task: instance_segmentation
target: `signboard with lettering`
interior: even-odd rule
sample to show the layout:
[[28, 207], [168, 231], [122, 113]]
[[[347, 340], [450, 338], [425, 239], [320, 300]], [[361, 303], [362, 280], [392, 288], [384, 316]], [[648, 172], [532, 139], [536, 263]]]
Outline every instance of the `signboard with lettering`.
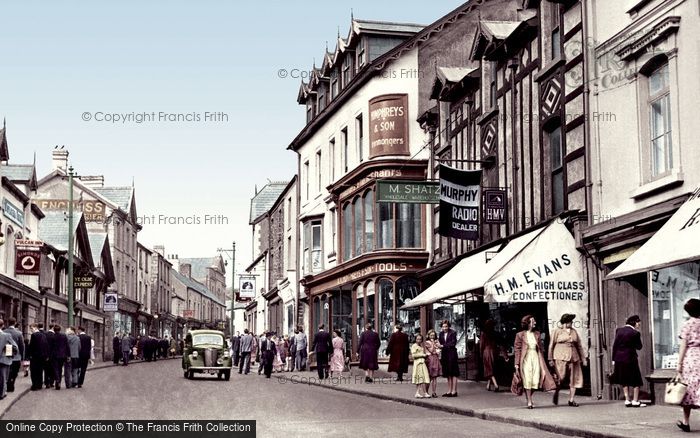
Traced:
[[194, 318], [194, 310], [190, 309], [186, 309], [184, 310], [183, 311], [183, 317], [186, 318]]
[[440, 214], [439, 233], [443, 236], [466, 240], [478, 240], [480, 232], [479, 227], [481, 196], [481, 170], [472, 171], [456, 169], [440, 164]]
[[41, 249], [43, 246], [43, 242], [34, 240], [18, 239], [15, 242], [16, 253], [15, 260], [15, 275], [39, 275], [41, 270]]
[[[105, 205], [102, 201], [88, 200], [75, 200], [73, 204], [75, 211], [82, 211], [86, 222], [104, 222], [105, 218]], [[53, 210], [66, 211], [68, 210], [68, 200], [62, 199], [39, 199], [35, 201], [38, 207], [43, 210], [49, 211]]]
[[392, 203], [406, 203], [435, 204], [439, 203], [440, 183], [431, 181], [408, 181], [386, 180], [379, 180], [377, 183], [377, 202]]
[[118, 311], [118, 293], [106, 293], [104, 296], [103, 311], [116, 312]]
[[6, 198], [3, 198], [2, 206], [4, 215], [8, 219], [21, 227], [25, 226], [24, 225], [24, 214], [22, 209], [16, 206], [12, 203]]
[[239, 279], [239, 296], [242, 298], [255, 298], [256, 290], [256, 278], [253, 276], [241, 276]]
[[73, 282], [74, 288], [84, 288], [88, 289], [94, 287], [95, 283], [95, 277], [91, 274], [88, 273], [84, 274], [74, 275]]
[[408, 94], [392, 94], [377, 97], [369, 101], [369, 137], [370, 145], [369, 158], [392, 155], [409, 155], [408, 110]]
[[505, 224], [507, 220], [506, 214], [507, 212], [507, 195], [505, 190], [495, 189], [484, 189], [484, 200], [485, 204], [484, 211], [484, 224]]

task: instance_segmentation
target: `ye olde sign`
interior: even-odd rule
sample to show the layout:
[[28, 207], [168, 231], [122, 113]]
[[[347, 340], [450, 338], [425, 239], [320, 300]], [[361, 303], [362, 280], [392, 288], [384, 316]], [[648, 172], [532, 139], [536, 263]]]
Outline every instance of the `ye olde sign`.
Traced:
[[409, 155], [408, 132], [408, 96], [404, 94], [391, 94], [377, 97], [369, 101], [369, 133], [370, 147], [369, 158], [391, 155]]
[[19, 239], [15, 241], [16, 252], [15, 275], [39, 275], [40, 273], [41, 249], [44, 242], [32, 240]]
[[[86, 222], [104, 222], [105, 218], [105, 204], [99, 201], [87, 200], [80, 201], [76, 200], [73, 204], [75, 210], [82, 211]], [[53, 210], [68, 211], [68, 200], [62, 199], [40, 199], [36, 201], [38, 207], [43, 210]]]
[[439, 203], [440, 186], [438, 182], [420, 181], [379, 180], [377, 183], [377, 202], [392, 203], [426, 203], [435, 204]]
[[80, 275], [75, 275], [73, 281], [74, 288], [84, 288], [88, 289], [94, 287], [95, 283], [94, 276], [90, 274], [84, 274]]
[[479, 240], [479, 226], [481, 195], [481, 170], [470, 171], [455, 169], [445, 165], [440, 165], [440, 214], [439, 233], [443, 236], [466, 240]]
[[484, 192], [485, 204], [484, 223], [489, 224], [506, 224], [507, 199], [507, 195], [505, 190], [489, 189], [485, 189]]

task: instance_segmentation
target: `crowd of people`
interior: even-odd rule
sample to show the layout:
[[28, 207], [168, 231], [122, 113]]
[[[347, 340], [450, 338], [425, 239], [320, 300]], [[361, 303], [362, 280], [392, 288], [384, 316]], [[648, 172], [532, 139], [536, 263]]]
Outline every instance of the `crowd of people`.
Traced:
[[63, 382], [66, 388], [82, 388], [88, 366], [94, 359], [94, 340], [85, 331], [83, 327], [63, 327], [58, 324], [50, 325], [47, 330], [42, 323], [32, 323], [29, 327], [32, 336], [26, 342], [20, 330], [16, 328], [16, 318], [8, 318], [7, 323], [0, 319], [0, 399], [4, 399], [8, 392], [14, 392], [16, 380], [21, 370], [25, 367], [25, 376], [29, 375], [31, 379], [31, 390], [51, 389], [60, 390]]
[[166, 335], [162, 338], [158, 338], [154, 331], [149, 335], [133, 337], [130, 333], [121, 333], [117, 332], [114, 337], [112, 346], [113, 350], [113, 362], [116, 366], [121, 362], [123, 366], [127, 366], [130, 361], [135, 359], [144, 360], [148, 362], [155, 361], [159, 358], [165, 358], [174, 356], [181, 353], [183, 349], [182, 341], [178, 343], [175, 339]]

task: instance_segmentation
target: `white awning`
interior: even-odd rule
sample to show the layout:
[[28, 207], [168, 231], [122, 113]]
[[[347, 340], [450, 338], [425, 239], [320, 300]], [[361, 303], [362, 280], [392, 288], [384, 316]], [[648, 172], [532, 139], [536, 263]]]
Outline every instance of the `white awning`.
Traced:
[[488, 281], [516, 255], [546, 229], [555, 224], [552, 224], [545, 228], [540, 228], [531, 232], [515, 238], [499, 251], [499, 246], [493, 246], [463, 259], [432, 285], [410, 302], [401, 308], [405, 309], [430, 304], [440, 301], [444, 301], [483, 288]]
[[700, 187], [693, 194], [649, 240], [606, 277], [612, 279], [681, 264], [700, 259]]

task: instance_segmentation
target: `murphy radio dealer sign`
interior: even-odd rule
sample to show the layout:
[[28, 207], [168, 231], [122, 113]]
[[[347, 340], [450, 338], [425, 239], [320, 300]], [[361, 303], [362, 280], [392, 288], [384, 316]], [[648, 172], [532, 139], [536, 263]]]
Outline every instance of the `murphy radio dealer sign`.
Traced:
[[440, 217], [439, 232], [443, 236], [466, 240], [478, 240], [480, 233], [479, 227], [481, 196], [481, 171], [467, 171], [452, 168], [444, 165], [440, 165]]

